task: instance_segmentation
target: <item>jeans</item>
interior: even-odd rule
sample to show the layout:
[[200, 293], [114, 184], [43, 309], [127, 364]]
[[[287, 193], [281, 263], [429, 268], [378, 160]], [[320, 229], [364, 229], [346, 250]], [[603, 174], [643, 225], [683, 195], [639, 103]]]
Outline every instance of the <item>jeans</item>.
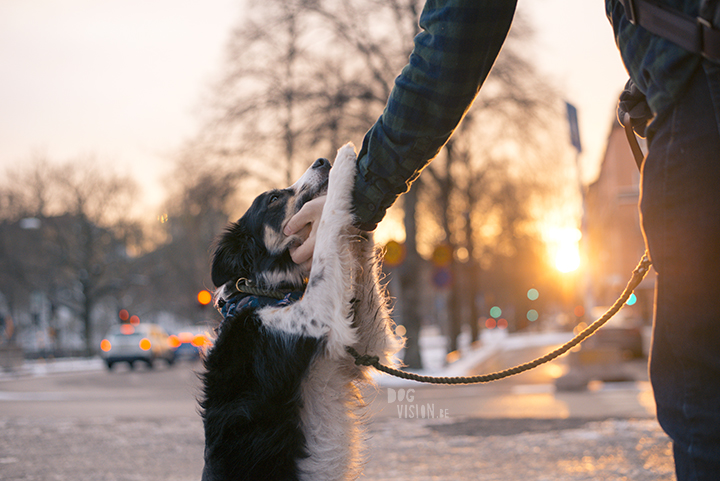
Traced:
[[640, 208], [643, 230], [657, 276], [654, 326], [650, 362], [650, 376], [656, 401], [658, 421], [672, 440], [678, 481], [720, 480], [720, 136], [717, 119], [720, 79], [715, 71], [700, 68], [681, 101], [656, 117], [649, 129], [649, 151], [643, 167]]

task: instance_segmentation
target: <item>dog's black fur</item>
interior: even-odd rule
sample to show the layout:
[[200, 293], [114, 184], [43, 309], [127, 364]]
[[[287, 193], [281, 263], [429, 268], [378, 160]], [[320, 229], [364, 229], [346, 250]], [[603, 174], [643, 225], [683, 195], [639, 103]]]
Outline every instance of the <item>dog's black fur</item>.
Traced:
[[[300, 428], [300, 383], [323, 342], [320, 338], [266, 329], [256, 315], [257, 308], [273, 303], [263, 297], [251, 308], [245, 308], [224, 320], [214, 345], [205, 359], [204, 398], [201, 404], [205, 428], [206, 446], [203, 480], [275, 479], [282, 480], [298, 480], [297, 460], [306, 456], [304, 436]], [[291, 260], [289, 249], [297, 240], [279, 244], [268, 241], [268, 236], [279, 236], [288, 218], [310, 200], [326, 192], [330, 162], [319, 158], [311, 168], [319, 177], [319, 182], [309, 188], [301, 186], [266, 192], [257, 197], [244, 215], [228, 227], [217, 243], [212, 264], [212, 279], [217, 288], [243, 277], [248, 283], [259, 287], [297, 290], [302, 288], [305, 272]], [[274, 285], [268, 285], [267, 273], [283, 273], [282, 279]]]
[[218, 480], [294, 480], [298, 479], [297, 460], [306, 456], [304, 436], [300, 428], [300, 384], [320, 346], [322, 341], [314, 337], [281, 335], [265, 330], [254, 316], [254, 311], [247, 311], [236, 317], [226, 320], [221, 333], [205, 362], [203, 413], [206, 445], [203, 481]]

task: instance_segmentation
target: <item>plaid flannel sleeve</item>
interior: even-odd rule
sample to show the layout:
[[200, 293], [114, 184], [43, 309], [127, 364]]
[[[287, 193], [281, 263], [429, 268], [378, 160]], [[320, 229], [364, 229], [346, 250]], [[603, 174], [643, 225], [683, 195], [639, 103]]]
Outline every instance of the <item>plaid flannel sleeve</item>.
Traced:
[[373, 231], [399, 195], [408, 191], [411, 184], [445, 144], [471, 105], [488, 74], [505, 40], [515, 12], [516, 0], [428, 0], [420, 17], [421, 33], [416, 36], [409, 62], [396, 80], [384, 112], [365, 136], [358, 158], [358, 173], [353, 192], [353, 204], [357, 225], [364, 230]]

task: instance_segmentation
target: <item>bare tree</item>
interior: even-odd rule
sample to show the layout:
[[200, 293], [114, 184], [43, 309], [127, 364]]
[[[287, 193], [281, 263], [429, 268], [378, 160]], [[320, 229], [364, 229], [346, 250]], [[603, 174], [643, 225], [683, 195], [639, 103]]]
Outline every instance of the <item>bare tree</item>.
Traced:
[[[436, 233], [434, 239], [446, 243], [453, 252], [463, 251], [463, 256], [455, 256], [450, 267], [454, 281], [449, 298], [449, 350], [455, 350], [462, 325], [469, 324], [472, 340], [477, 339], [479, 311], [477, 300], [488, 290], [503, 290], [499, 282], [494, 282], [494, 289], [481, 285], [483, 267], [502, 265], [504, 277], [527, 267], [519, 264], [514, 268], [502, 259], [538, 251], [527, 246], [541, 242], [533, 227], [534, 215], [531, 208], [541, 198], [557, 196], [556, 181], [560, 178], [572, 178], [573, 170], [560, 161], [556, 126], [563, 124], [558, 94], [551, 89], [535, 71], [528, 59], [517, 53], [529, 39], [532, 33], [521, 19], [517, 19], [507, 41], [476, 101], [438, 159], [430, 166], [422, 180], [425, 192], [420, 209], [433, 215], [424, 217], [423, 230]], [[494, 272], [493, 281], [500, 278]]]
[[[137, 189], [134, 181], [101, 170], [93, 163], [87, 160], [72, 161], [64, 164], [52, 164], [44, 159], [39, 159], [24, 170], [9, 173], [11, 181], [1, 188], [0, 199], [15, 199], [13, 212], [3, 220], [5, 234], [11, 237], [5, 239], [3, 257], [12, 274], [23, 283], [24, 289], [44, 291], [54, 305], [65, 305], [78, 315], [84, 325], [85, 350], [88, 355], [93, 354], [93, 309], [102, 299], [121, 290], [125, 284], [128, 265], [127, 245], [134, 242], [140, 242], [141, 230], [127, 215]], [[31, 231], [21, 232], [11, 227], [18, 225], [22, 226], [24, 217], [33, 217], [35, 222]], [[7, 288], [8, 279], [3, 279], [3, 289]], [[21, 235], [26, 242], [17, 243]]]
[[158, 227], [162, 232], [164, 241], [138, 261], [148, 278], [148, 286], [132, 293], [137, 302], [154, 308], [160, 305], [167, 311], [172, 312], [189, 321], [207, 320], [212, 313], [198, 311], [197, 295], [200, 290], [213, 288], [210, 276], [210, 257], [213, 243], [232, 215], [237, 212], [237, 204], [241, 204], [237, 194], [249, 180], [244, 166], [220, 162], [208, 162], [190, 147], [178, 160], [173, 175], [173, 188], [167, 201]]

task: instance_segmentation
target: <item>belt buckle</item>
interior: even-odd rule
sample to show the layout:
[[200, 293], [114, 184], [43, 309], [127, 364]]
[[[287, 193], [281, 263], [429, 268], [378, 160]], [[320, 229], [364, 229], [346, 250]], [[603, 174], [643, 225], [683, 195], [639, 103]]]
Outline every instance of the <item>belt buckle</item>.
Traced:
[[622, 0], [625, 11], [626, 16], [632, 25], [637, 25], [638, 18], [636, 5], [635, 4], [635, 0]]

